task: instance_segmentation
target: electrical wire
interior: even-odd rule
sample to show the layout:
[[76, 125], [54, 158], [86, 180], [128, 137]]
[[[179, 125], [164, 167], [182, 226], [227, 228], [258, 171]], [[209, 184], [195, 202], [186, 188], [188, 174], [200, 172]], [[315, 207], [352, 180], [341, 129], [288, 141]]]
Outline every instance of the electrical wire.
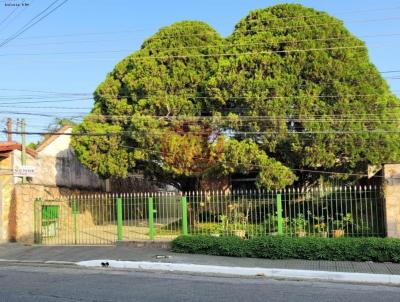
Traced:
[[[288, 169], [299, 172], [303, 172], [320, 174], [335, 175], [343, 175], [350, 176], [365, 177], [369, 177], [369, 175], [367, 174], [356, 173], [338, 172], [319, 170], [304, 169], [298, 168], [287, 167]], [[118, 146], [129, 149], [135, 149], [161, 155], [165, 154], [170, 155], [175, 155], [175, 154], [167, 152], [163, 152], [155, 150], [137, 147], [127, 146], [122, 144]], [[232, 162], [228, 160], [219, 160], [202, 157], [196, 157], [196, 159], [203, 160], [208, 160], [224, 164], [233, 164], [237, 165], [239, 163]], [[252, 163], [245, 163], [244, 165], [255, 168], [259, 169], [262, 168], [267, 167], [266, 165], [250, 164]], [[380, 178], [384, 178], [386, 177], [380, 175], [376, 175], [373, 177]], [[391, 177], [394, 179], [400, 179], [400, 177]]]
[[[289, 40], [277, 41], [276, 39], [272, 40], [266, 40], [262, 42], [235, 43], [228, 44], [210, 45], [199, 46], [177, 47], [144, 48], [140, 51], [174, 51], [190, 49], [207, 49], [220, 48], [239, 47], [259, 45], [274, 45], [286, 43], [291, 44], [295, 44], [303, 42], [326, 41], [335, 41], [354, 40], [356, 37], [345, 35], [347, 36], [340, 36], [328, 38], [311, 39], [293, 40]], [[90, 54], [113, 53], [128, 52], [132, 52], [132, 49], [121, 49], [119, 50], [112, 50], [90, 51], [55, 52], [47, 53], [16, 53], [0, 54], [0, 57], [9, 56], [31, 56], [54, 55], [77, 54]], [[395, 34], [372, 35], [367, 37], [400, 37], [400, 32]]]
[[[57, 35], [37, 36], [24, 37], [25, 40], [30, 39], [54, 38], [61, 37], [87, 36], [112, 35], [123, 33], [130, 34], [136, 32], [145, 31], [147, 30], [142, 28], [140, 29], [134, 29], [118, 31], [104, 32], [79, 33], [75, 34], [61, 34]], [[297, 29], [311, 26], [313, 27], [330, 26], [333, 24], [342, 24], [342, 21], [338, 19], [331, 22], [316, 23], [304, 25], [290, 25], [275, 27], [269, 27], [267, 31], [263, 30], [261, 31], [248, 30], [248, 32], [257, 33], [263, 32], [267, 32], [272, 29]], [[373, 23], [387, 21], [393, 21], [400, 20], [400, 17], [383, 17], [385, 18], [367, 19], [361, 19], [345, 20], [344, 22], [348, 23], [359, 23], [363, 24], [368, 23]], [[208, 32], [204, 32], [200, 34], [169, 35], [163, 35], [163, 37], [153, 38], [151, 39], [164, 39], [174, 37], [182, 37], [203, 36], [209, 34], [215, 35], [216, 31], [211, 30]], [[195, 26], [187, 26], [186, 28], [197, 28], [196, 24]], [[181, 27], [185, 30], [185, 26]], [[161, 30], [165, 28], [164, 26]]]
[[[60, 3], [57, 6], [57, 2], [61, 1], [59, 0], [55, 0], [48, 6], [42, 11], [25, 24], [25, 25], [12, 35], [11, 36], [0, 43], [0, 48], [9, 43], [18, 37], [38, 23], [51, 14], [59, 8], [69, 1], [70, 0], [65, 0]], [[51, 7], [55, 5], [56, 5], [54, 8]], [[48, 11], [47, 13], [45, 12]]]
[[18, 7], [15, 7], [4, 19], [0, 21], [0, 25], [1, 25], [9, 19], [18, 9]]

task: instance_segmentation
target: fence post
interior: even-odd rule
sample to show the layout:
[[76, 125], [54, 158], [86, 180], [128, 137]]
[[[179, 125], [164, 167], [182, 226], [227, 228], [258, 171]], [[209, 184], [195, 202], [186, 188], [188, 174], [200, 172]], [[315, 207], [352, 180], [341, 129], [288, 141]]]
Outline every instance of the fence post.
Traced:
[[74, 244], [77, 244], [77, 216], [78, 212], [76, 200], [73, 200], [72, 203], [72, 207], [73, 221], [74, 239]]
[[277, 211], [277, 215], [278, 231], [278, 235], [283, 235], [283, 227], [282, 210], [282, 202], [281, 195], [279, 192], [277, 195], [276, 193]]
[[188, 226], [187, 209], [187, 200], [186, 196], [182, 196], [181, 200], [182, 214], [182, 234], [184, 235], [188, 235]]
[[154, 204], [153, 199], [154, 198], [150, 197], [148, 199], [148, 208], [149, 232], [149, 238], [150, 240], [154, 240]]
[[[35, 244], [41, 243], [40, 240], [39, 233], [39, 229], [41, 232], [41, 222], [39, 225], [38, 218], [39, 220], [38, 209], [38, 204], [40, 200], [40, 199], [36, 198], [34, 202], [34, 243], [37, 243]], [[40, 224], [40, 228], [39, 226]]]
[[122, 199], [119, 197], [118, 196], [116, 200], [117, 214], [117, 240], [119, 241], [123, 240], [123, 228], [122, 204]]

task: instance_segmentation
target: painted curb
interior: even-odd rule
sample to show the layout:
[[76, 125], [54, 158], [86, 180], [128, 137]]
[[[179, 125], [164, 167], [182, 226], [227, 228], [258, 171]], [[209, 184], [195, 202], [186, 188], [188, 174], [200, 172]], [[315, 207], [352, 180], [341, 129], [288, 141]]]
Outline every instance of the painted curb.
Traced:
[[320, 281], [343, 282], [359, 283], [380, 284], [400, 285], [400, 275], [377, 274], [357, 273], [336, 272], [304, 270], [284, 269], [256, 268], [242, 267], [234, 267], [190, 264], [170, 263], [143, 262], [139, 261], [95, 260], [77, 262], [77, 265], [88, 267], [101, 267], [101, 262], [108, 262], [110, 268], [134, 269], [139, 270], [177, 272], [190, 273], [213, 274], [236, 276], [257, 277], [263, 277], [275, 279], [319, 280]]

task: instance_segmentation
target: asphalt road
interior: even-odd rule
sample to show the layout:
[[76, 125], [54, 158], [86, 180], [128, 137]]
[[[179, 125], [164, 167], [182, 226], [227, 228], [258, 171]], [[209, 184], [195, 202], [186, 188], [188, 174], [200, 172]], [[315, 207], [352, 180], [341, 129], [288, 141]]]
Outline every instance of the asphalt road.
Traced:
[[361, 301], [365, 302], [374, 301], [400, 301], [400, 288], [383, 286], [377, 286], [331, 283], [269, 280], [261, 279], [247, 279], [168, 274], [161, 273], [125, 272], [118, 271], [68, 268], [61, 267], [23, 266], [7, 265], [0, 267], [0, 301], [12, 302], [17, 301], [43, 302], [54, 301], [137, 301], [145, 302], [152, 301], [227, 301], [231, 302], [266, 301], [294, 301], [299, 302], [322, 301]]

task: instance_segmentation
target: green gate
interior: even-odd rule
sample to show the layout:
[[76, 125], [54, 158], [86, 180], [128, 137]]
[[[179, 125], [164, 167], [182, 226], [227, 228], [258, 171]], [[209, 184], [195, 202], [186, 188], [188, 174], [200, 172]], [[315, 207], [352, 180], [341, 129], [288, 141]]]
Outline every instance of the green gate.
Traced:
[[[186, 217], [186, 205], [180, 194], [173, 193], [155, 194], [142, 194], [123, 194], [119, 195], [105, 194], [72, 196], [55, 200], [47, 200], [37, 199], [34, 204], [35, 227], [34, 238], [35, 243], [49, 245], [111, 245], [120, 240], [130, 241], [145, 240], [171, 240], [183, 232], [187, 233], [187, 225], [182, 226], [182, 212]], [[182, 211], [182, 204], [185, 210]]]

